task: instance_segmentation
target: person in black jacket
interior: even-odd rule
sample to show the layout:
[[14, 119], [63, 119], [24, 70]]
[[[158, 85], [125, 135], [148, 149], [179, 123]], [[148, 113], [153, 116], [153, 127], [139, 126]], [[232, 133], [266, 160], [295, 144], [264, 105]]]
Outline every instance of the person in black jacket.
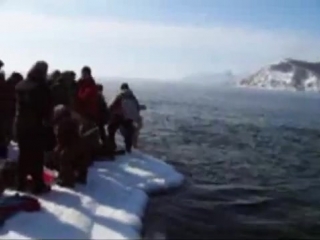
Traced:
[[107, 138], [106, 133], [105, 126], [108, 122], [109, 118], [109, 111], [106, 100], [105, 99], [103, 93], [103, 85], [99, 84], [98, 84], [97, 85], [99, 92], [99, 99], [100, 117], [98, 125], [99, 129], [100, 137], [103, 144], [106, 145], [107, 143]]
[[0, 62], [0, 70], [4, 67], [4, 63], [1, 59]]
[[50, 188], [44, 184], [43, 179], [44, 154], [46, 146], [46, 137], [45, 130], [49, 123], [52, 116], [53, 108], [49, 87], [46, 82], [48, 68], [48, 64], [43, 61], [39, 61], [29, 71], [25, 80], [21, 82], [16, 86], [17, 102], [15, 125], [15, 132], [20, 151], [18, 169], [18, 190], [22, 191], [26, 191], [26, 179], [27, 175], [31, 175], [34, 184], [32, 192], [36, 194], [40, 194], [51, 190]]
[[56, 70], [54, 71], [50, 74], [49, 75], [48, 77], [47, 75], [47, 83], [49, 86], [50, 87], [52, 86], [61, 75], [61, 71], [60, 70]]
[[70, 71], [66, 71], [61, 73], [61, 75], [50, 84], [50, 88], [55, 106], [60, 105], [64, 105], [70, 107], [72, 106], [72, 101], [73, 101], [76, 84], [75, 79], [75, 75], [72, 74], [74, 73]]
[[7, 130], [9, 126], [8, 121], [9, 123], [9, 110], [8, 112], [9, 106], [8, 108], [9, 102], [8, 87], [5, 78], [5, 74], [1, 70], [0, 75], [0, 159], [4, 159], [7, 158], [8, 148], [7, 150], [8, 141]]
[[7, 129], [8, 143], [12, 140], [13, 134], [13, 127], [16, 109], [16, 97], [15, 88], [18, 83], [22, 81], [23, 81], [23, 77], [20, 73], [16, 72], [13, 72], [6, 82], [7, 88], [8, 101], [7, 105], [8, 109], [8, 125]]

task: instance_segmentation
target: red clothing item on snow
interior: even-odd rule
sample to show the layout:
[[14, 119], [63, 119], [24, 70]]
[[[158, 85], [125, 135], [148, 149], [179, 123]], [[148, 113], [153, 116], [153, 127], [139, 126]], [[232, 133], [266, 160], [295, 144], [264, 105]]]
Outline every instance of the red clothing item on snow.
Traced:
[[87, 117], [95, 121], [99, 121], [99, 92], [95, 82], [93, 78], [88, 78], [86, 79], [80, 79], [77, 85], [76, 104], [76, 111], [81, 115], [85, 117]]

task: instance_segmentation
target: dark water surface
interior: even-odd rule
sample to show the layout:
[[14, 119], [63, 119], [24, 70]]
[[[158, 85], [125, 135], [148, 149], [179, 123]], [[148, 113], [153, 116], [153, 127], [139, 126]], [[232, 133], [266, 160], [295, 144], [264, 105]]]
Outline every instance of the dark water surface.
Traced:
[[320, 97], [316, 94], [249, 90], [243, 89], [204, 89], [183, 86], [162, 84], [154, 86], [137, 84], [134, 88], [141, 100], [149, 107], [144, 114], [145, 124], [141, 137], [141, 145], [142, 149], [169, 162], [185, 173], [187, 180], [186, 186], [178, 192], [165, 196], [153, 198], [146, 220], [151, 229], [155, 227], [165, 234], [167, 239], [214, 239], [243, 239], [298, 238], [320, 238]]

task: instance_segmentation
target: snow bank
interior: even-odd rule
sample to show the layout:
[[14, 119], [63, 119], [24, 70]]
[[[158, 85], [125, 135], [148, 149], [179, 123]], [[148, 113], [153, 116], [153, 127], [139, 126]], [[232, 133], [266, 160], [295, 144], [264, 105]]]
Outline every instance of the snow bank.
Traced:
[[[172, 167], [157, 159], [139, 152], [135, 152], [128, 156], [121, 156], [117, 158], [115, 162], [98, 162], [90, 169], [87, 186], [78, 186], [75, 191], [55, 186], [52, 192], [39, 198], [43, 207], [42, 211], [35, 213], [21, 213], [8, 220], [0, 232], [0, 239], [135, 239], [139, 238], [142, 225], [141, 221], [148, 198], [146, 193], [162, 190], [172, 187], [179, 186], [183, 180], [183, 176]], [[12, 158], [17, 156], [17, 148], [9, 152]], [[5, 194], [11, 194], [9, 191]]]

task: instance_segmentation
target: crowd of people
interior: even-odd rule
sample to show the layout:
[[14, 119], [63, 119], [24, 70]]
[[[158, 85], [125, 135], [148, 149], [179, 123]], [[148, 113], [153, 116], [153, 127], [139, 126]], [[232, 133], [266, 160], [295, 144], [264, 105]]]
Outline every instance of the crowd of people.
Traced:
[[[18, 191], [30, 191], [36, 194], [40, 194], [50, 191], [50, 186], [46, 185], [43, 179], [43, 171], [44, 167], [56, 170], [59, 174], [57, 183], [65, 187], [73, 188], [76, 183], [86, 184], [88, 167], [97, 159], [108, 159], [112, 160], [118, 151], [115, 139], [116, 132], [120, 129], [124, 137], [125, 147], [124, 153], [130, 153], [133, 147], [137, 146], [138, 133], [141, 126], [141, 118], [140, 113], [142, 107], [127, 83], [123, 83], [120, 88], [120, 92], [109, 106], [104, 98], [102, 85], [96, 83], [90, 67], [84, 66], [81, 71], [80, 79], [76, 81], [76, 73], [72, 71], [61, 72], [57, 70], [48, 75], [48, 64], [44, 61], [37, 61], [28, 72], [25, 78], [20, 73], [14, 72], [7, 79], [3, 70], [4, 63], [0, 60], [0, 159], [7, 159], [9, 143], [14, 140], [19, 146], [19, 154], [17, 168], [17, 182], [16, 187]], [[32, 180], [30, 185], [30, 176]]]

